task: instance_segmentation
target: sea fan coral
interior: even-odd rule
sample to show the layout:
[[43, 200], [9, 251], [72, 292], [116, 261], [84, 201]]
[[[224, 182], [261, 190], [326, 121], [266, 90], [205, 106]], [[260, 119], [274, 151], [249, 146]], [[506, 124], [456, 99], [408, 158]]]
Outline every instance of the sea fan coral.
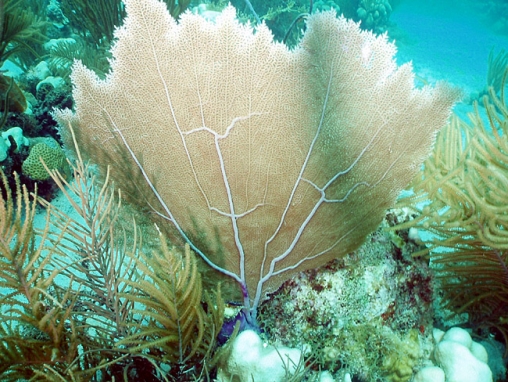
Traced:
[[362, 31], [357, 24], [326, 11], [308, 17], [306, 34], [295, 50], [274, 42], [269, 29], [262, 23], [254, 33], [250, 26], [238, 23], [233, 7], [227, 7], [214, 23], [189, 13], [182, 15], [179, 23], [168, 14], [165, 4], [156, 0], [139, 1], [125, 0], [127, 16], [123, 25], [116, 33], [111, 74], [103, 81], [78, 62], [73, 69], [75, 112], [64, 110], [55, 114], [62, 126], [62, 135], [68, 138], [67, 125], [73, 125], [80, 148], [104, 170], [111, 165], [111, 174], [128, 199], [141, 208], [149, 207], [162, 230], [171, 229], [184, 239], [209, 267], [223, 279], [236, 282], [234, 293], [227, 291], [228, 298], [242, 299], [246, 310], [254, 317], [260, 300], [297, 272], [319, 266], [358, 247], [369, 233], [376, 228], [401, 189], [412, 179], [428, 154], [436, 132], [445, 122], [457, 93], [444, 84], [415, 90], [411, 64], [398, 67], [394, 60], [395, 48], [385, 37]]

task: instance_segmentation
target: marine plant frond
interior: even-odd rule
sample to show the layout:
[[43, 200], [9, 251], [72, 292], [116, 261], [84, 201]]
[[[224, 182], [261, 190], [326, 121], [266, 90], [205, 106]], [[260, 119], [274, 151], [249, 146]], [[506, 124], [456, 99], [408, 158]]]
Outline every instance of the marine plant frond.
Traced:
[[[149, 254], [142, 252], [136, 254], [139, 260], [136, 265], [139, 276], [136, 282], [127, 279], [121, 280], [133, 289], [124, 297], [134, 302], [137, 307], [132, 312], [141, 318], [126, 325], [131, 334], [116, 344], [121, 348], [126, 347], [130, 352], [151, 355], [156, 359], [178, 365], [180, 369], [193, 364], [190, 360], [199, 359], [203, 362], [209, 362], [215, 346], [215, 339], [222, 324], [224, 307], [219, 291], [215, 297], [215, 301], [202, 291], [201, 280], [194, 254], [186, 243], [184, 253], [180, 254], [174, 248], [170, 249], [163, 239], [161, 242], [160, 249]], [[203, 309], [202, 300], [206, 300], [207, 312]]]
[[[484, 117], [477, 104], [469, 115], [470, 125], [455, 116], [438, 137], [433, 155], [425, 162], [425, 167], [421, 174], [413, 183], [415, 195], [401, 202], [405, 206], [411, 206], [417, 215], [415, 219], [396, 228], [413, 226], [431, 233], [433, 237], [426, 242], [431, 263], [435, 269], [439, 287], [444, 292], [444, 305], [457, 314], [467, 313], [471, 324], [499, 331], [504, 338], [508, 339], [508, 214], [506, 207], [508, 203], [508, 109], [504, 90], [496, 94], [496, 89], [490, 87], [488, 96], [484, 96], [482, 101], [486, 112]], [[507, 83], [508, 67], [503, 74], [502, 89]]]
[[[99, 183], [94, 168], [84, 161], [76, 144], [75, 160], [69, 161], [73, 174], [73, 180], [55, 170], [46, 169], [61, 191], [61, 198], [68, 199], [63, 208], [29, 194], [16, 175], [16, 199], [8, 185], [6, 176], [0, 172], [3, 191], [0, 206], [0, 381], [34, 380], [69, 381], [112, 380], [138, 380], [149, 375], [155, 380], [178, 380], [183, 375], [190, 378], [207, 375], [214, 365], [217, 333], [222, 326], [224, 306], [219, 290], [214, 296], [204, 292], [194, 256], [188, 246], [183, 254], [169, 248], [164, 239], [137, 224], [135, 218], [125, 219], [126, 209], [120, 204], [120, 193], [110, 181], [109, 169]], [[35, 225], [37, 203], [43, 206], [46, 213], [44, 226]], [[171, 376], [164, 370], [165, 364], [171, 366]]]
[[124, 254], [141, 244], [136, 237], [127, 240], [125, 232], [115, 224], [120, 206], [114, 188], [106, 181], [101, 184], [90, 183], [94, 173], [81, 159], [78, 152], [78, 160], [72, 164], [75, 180], [71, 183], [63, 174], [47, 169], [72, 207], [62, 210], [41, 199], [37, 200], [46, 208], [46, 223], [43, 228], [33, 228], [37, 197], [30, 198], [26, 189], [17, 183], [17, 198], [15, 202], [4, 175], [4, 196], [0, 204], [1, 249], [0, 266], [0, 320], [1, 338], [0, 358], [5, 370], [0, 376], [1, 381], [22, 379], [90, 381], [99, 372], [109, 380], [117, 378], [123, 363], [136, 364], [132, 359], [125, 361], [126, 353], [113, 349], [115, 340], [121, 337], [122, 321], [130, 319], [131, 302], [118, 298], [127, 286], [119, 284], [120, 277], [129, 278], [128, 270], [134, 268]]
[[21, 378], [26, 379], [32, 378], [37, 371], [45, 365], [52, 363], [52, 359], [56, 359], [58, 352], [55, 351], [48, 339], [44, 334], [35, 330], [31, 330], [12, 325], [8, 325], [4, 321], [0, 327], [0, 376], [2, 381], [19, 381]]
[[[31, 54], [31, 58], [39, 56], [37, 47], [42, 45], [47, 39], [45, 31], [49, 23], [27, 9], [17, 2], [11, 2], [12, 4], [7, 3], [5, 6], [0, 5], [0, 16], [2, 19], [0, 24], [2, 28], [0, 36], [0, 64], [9, 58], [17, 56], [22, 56], [26, 58], [27, 53]], [[21, 59], [17, 62], [23, 65], [26, 60]]]
[[63, 269], [63, 275], [75, 285], [74, 290], [79, 286], [80, 301], [78, 314], [84, 321], [83, 327], [86, 331], [95, 330], [98, 348], [112, 346], [112, 340], [123, 336], [123, 322], [131, 317], [133, 302], [120, 297], [122, 293], [128, 293], [129, 286], [120, 280], [126, 279], [136, 283], [135, 265], [136, 259], [126, 253], [136, 253], [142, 244], [140, 232], [134, 220], [131, 225], [123, 225], [118, 221], [121, 206], [119, 193], [109, 181], [109, 172], [102, 182], [98, 181], [94, 170], [81, 157], [78, 149], [75, 163], [70, 162], [73, 172], [73, 182], [68, 181], [59, 171], [46, 169], [72, 207], [73, 216], [41, 199], [41, 204], [50, 211], [55, 232], [65, 233], [51, 236], [50, 240], [58, 245], [53, 249], [66, 255], [60, 257], [56, 263]]
[[125, 15], [124, 5], [121, 0], [99, 0], [95, 1], [79, 0], [61, 0], [61, 9], [63, 13], [76, 33], [80, 35], [86, 40], [95, 45], [95, 47], [108, 46], [112, 40], [115, 27], [120, 26]]
[[177, 1], [173, 0], [164, 0], [171, 15], [176, 19], [186, 10], [191, 2], [190, 0], [179, 0]]
[[44, 266], [51, 261], [51, 253], [43, 255], [43, 244], [47, 234], [47, 225], [40, 238], [40, 243], [36, 246], [36, 237], [33, 225], [36, 204], [34, 200], [30, 200], [26, 187], [20, 185], [18, 176], [14, 173], [17, 197], [15, 202], [7, 181], [5, 174], [1, 171], [2, 184], [5, 195], [0, 201], [0, 287], [4, 291], [0, 300], [2, 304], [2, 314], [14, 311], [26, 322], [32, 323], [33, 310], [38, 301], [38, 297], [50, 286], [55, 276], [54, 274], [45, 274]]
[[505, 71], [508, 66], [508, 53], [505, 49], [501, 49], [496, 55], [494, 52], [494, 48], [492, 48], [489, 54], [488, 60], [487, 83], [487, 87], [492, 87], [495, 94], [499, 94], [500, 91], [503, 90], [506, 83], [503, 78]]
[[[399, 225], [393, 228], [398, 230], [408, 228], [418, 224], [427, 228], [441, 230], [439, 221], [447, 219], [444, 214], [451, 218], [451, 214], [471, 215], [472, 200], [462, 187], [466, 175], [464, 165], [469, 150], [468, 145], [474, 132], [473, 128], [454, 114], [447, 125], [438, 133], [434, 149], [431, 155], [424, 163], [422, 171], [413, 181], [410, 185], [414, 192], [398, 201], [398, 208], [409, 208], [415, 215], [415, 219]], [[451, 210], [447, 208], [450, 197], [454, 198], [462, 208], [462, 210]]]
[[65, 78], [69, 77], [74, 60], [79, 60], [101, 77], [104, 77], [109, 69], [108, 57], [108, 53], [102, 49], [90, 45], [82, 40], [78, 39], [74, 42], [66, 40], [60, 41], [51, 47], [49, 57], [47, 61], [49, 66], [53, 73]]
[[57, 171], [46, 168], [72, 208], [72, 215], [43, 200], [39, 201], [49, 212], [53, 226], [48, 238], [54, 252], [60, 254], [53, 262], [62, 271], [60, 275], [66, 279], [77, 299], [73, 312], [76, 322], [75, 326], [80, 338], [87, 338], [82, 343], [83, 353], [73, 361], [73, 375], [77, 377], [92, 376], [98, 371], [111, 377], [121, 375], [128, 369], [131, 376], [144, 369], [159, 377], [163, 375], [159, 365], [166, 363], [178, 364], [180, 368], [187, 369], [205, 362], [212, 366], [216, 335], [222, 324], [224, 307], [219, 292], [214, 299], [202, 292], [200, 276], [193, 255], [188, 247], [183, 258], [176, 250], [168, 248], [163, 238], [152, 235], [137, 224], [135, 218], [126, 219], [119, 192], [110, 181], [110, 169], [98, 181], [96, 169], [83, 160], [71, 128], [71, 136], [75, 145], [75, 161], [69, 162], [73, 171], [73, 181], [69, 180]]
[[47, 7], [50, 5], [51, 0], [41, 0], [37, 1], [27, 0], [4, 0], [5, 7], [7, 11], [16, 8], [27, 9], [31, 11], [36, 15], [42, 18], [46, 17], [48, 9]]
[[33, 224], [36, 208], [36, 200], [29, 197], [26, 187], [20, 185], [19, 178], [15, 175], [17, 197], [15, 201], [5, 175], [1, 171], [3, 194], [0, 202], [0, 358], [2, 366], [0, 370], [0, 380], [5, 381], [33, 377], [37, 369], [40, 373], [48, 365], [58, 365], [75, 356], [77, 349], [75, 326], [71, 314], [75, 301], [74, 295], [70, 289], [57, 287], [56, 279], [61, 271], [51, 264], [56, 256], [46, 247], [49, 229], [49, 216], [46, 217], [46, 222], [43, 229], [37, 234]]

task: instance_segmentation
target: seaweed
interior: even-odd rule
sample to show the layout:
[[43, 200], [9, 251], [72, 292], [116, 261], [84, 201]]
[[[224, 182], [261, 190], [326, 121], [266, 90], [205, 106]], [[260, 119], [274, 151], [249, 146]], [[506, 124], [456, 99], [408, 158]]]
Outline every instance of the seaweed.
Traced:
[[121, 0], [99, 0], [95, 1], [77, 0], [61, 0], [61, 11], [69, 21], [70, 25], [76, 33], [80, 35], [83, 40], [96, 46], [108, 48], [113, 38], [113, 34], [116, 27], [120, 26], [125, 15], [124, 5]]
[[93, 70], [98, 75], [103, 78], [109, 69], [108, 59], [110, 56], [106, 51], [98, 49], [94, 46], [86, 43], [82, 40], [71, 41], [69, 40], [62, 40], [50, 47], [48, 65], [52, 72], [64, 78], [69, 78], [72, 70], [72, 65], [75, 59], [81, 60], [87, 67]]
[[[99, 76], [104, 77], [109, 69], [109, 61], [110, 55], [108, 50], [113, 40], [115, 29], [121, 25], [125, 15], [124, 3], [120, 0], [100, 0], [96, 1], [76, 0], [62, 0], [61, 5], [62, 12], [69, 21], [70, 26], [79, 37], [74, 42], [66, 40], [60, 41], [51, 48], [49, 64], [54, 72], [65, 78], [69, 77], [72, 64], [75, 59], [81, 60], [86, 66], [94, 70]], [[176, 18], [188, 8], [190, 0], [179, 1], [165, 0], [166, 5], [172, 16]]]
[[508, 76], [508, 66], [504, 71], [500, 89], [489, 87], [489, 96], [485, 95], [482, 101], [487, 115], [483, 118], [478, 103], [474, 103], [474, 113], [469, 113], [470, 125], [454, 116], [449, 124], [439, 134], [433, 154], [425, 163], [423, 172], [413, 183], [414, 195], [401, 200], [400, 206], [409, 206], [416, 214], [416, 218], [395, 228], [415, 227], [433, 234], [432, 238], [426, 241], [427, 248], [415, 254], [428, 256], [435, 270], [439, 289], [443, 294], [443, 305], [455, 315], [466, 313], [470, 325], [478, 328], [492, 330], [501, 335], [508, 345], [508, 216], [506, 208], [508, 204], [508, 111], [504, 89]]
[[[215, 339], [222, 324], [224, 307], [219, 289], [211, 293], [203, 290], [194, 255], [187, 246], [183, 251], [167, 244], [166, 239], [154, 229], [137, 224], [136, 217], [127, 218], [128, 208], [120, 203], [119, 192], [107, 177], [101, 185], [97, 182], [93, 168], [83, 161], [78, 150], [77, 159], [72, 164], [74, 180], [69, 181], [57, 171], [48, 169], [70, 207], [59, 208], [27, 191], [15, 174], [17, 199], [13, 197], [5, 175], [1, 173], [5, 196], [0, 199], [0, 377], [1, 381], [32, 380], [69, 380], [78, 381], [133, 380], [142, 377], [146, 380], [160, 381], [181, 380], [182, 376], [204, 376], [209, 374], [215, 363], [216, 344]], [[36, 219], [38, 204], [46, 210], [45, 223], [37, 229]]]
[[182, 13], [187, 9], [191, 1], [189, 0], [177, 0], [179, 1], [171, 0], [162, 0], [166, 3], [168, 10], [173, 17], [177, 19], [180, 15]]
[[41, 15], [32, 11], [32, 7], [27, 5], [24, 0], [8, 0], [4, 1], [0, 1], [0, 67], [8, 59], [14, 60], [21, 67], [25, 69], [31, 65], [36, 58], [40, 58], [40, 52], [42, 45], [47, 39], [45, 32], [49, 24]]
[[486, 84], [485, 88], [478, 93], [473, 93], [471, 96], [471, 101], [478, 101], [479, 105], [484, 105], [482, 100], [484, 96], [490, 97], [491, 87], [493, 92], [498, 98], [502, 90], [503, 92], [507, 82], [503, 82], [504, 72], [508, 65], [508, 53], [505, 49], [501, 49], [496, 55], [493, 47], [489, 53], [487, 67], [487, 71]]
[[17, 199], [15, 203], [6, 178], [2, 171], [1, 179], [7, 197], [0, 199], [0, 288], [1, 293], [0, 326], [0, 375], [3, 381], [14, 381], [20, 378], [30, 378], [41, 372], [48, 364], [56, 364], [75, 356], [77, 343], [74, 321], [69, 320], [75, 302], [70, 289], [52, 289], [58, 272], [52, 271], [50, 267], [56, 253], [46, 250], [44, 244], [48, 239], [49, 229], [48, 224], [37, 236], [33, 225], [36, 209], [36, 199], [30, 200], [26, 187], [20, 185], [19, 179], [15, 174]]
[[[125, 15], [125, 8], [122, 0], [98, 0], [94, 1], [78, 0], [62, 0], [61, 5], [61, 9], [63, 13], [68, 19], [72, 28], [86, 41], [98, 47], [108, 48], [114, 36], [115, 29], [121, 25]], [[177, 1], [169, 0], [164, 0], [172, 16], [176, 18], [189, 6], [190, 0]]]
[[494, 49], [491, 49], [488, 59], [487, 85], [487, 89], [485, 93], [488, 95], [488, 88], [492, 87], [495, 94], [498, 95], [502, 89], [505, 85], [503, 78], [505, 70], [508, 65], [508, 53], [505, 49], [501, 49], [495, 56]]

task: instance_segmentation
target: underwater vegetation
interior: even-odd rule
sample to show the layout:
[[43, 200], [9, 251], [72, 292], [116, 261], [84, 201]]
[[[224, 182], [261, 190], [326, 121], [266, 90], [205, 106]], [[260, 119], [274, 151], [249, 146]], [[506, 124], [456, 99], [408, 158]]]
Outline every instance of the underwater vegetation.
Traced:
[[[51, 52], [53, 64], [69, 75], [74, 57], [83, 57], [73, 70], [75, 109], [56, 111], [66, 148], [78, 151], [70, 166], [41, 165], [37, 160], [51, 145], [37, 149], [28, 164], [35, 169], [34, 179], [50, 175], [80, 218], [31, 195], [17, 179], [13, 187], [3, 182], [4, 197], [0, 205], [1, 277], [1, 379], [131, 380], [148, 375], [154, 380], [212, 379], [226, 352], [217, 347], [216, 337], [223, 324], [224, 300], [237, 302], [255, 327], [258, 305], [287, 279], [307, 268], [312, 270], [357, 248], [379, 223], [401, 189], [417, 174], [429, 151], [435, 132], [443, 125], [458, 94], [444, 84], [415, 90], [411, 65], [395, 66], [392, 47], [384, 38], [362, 32], [350, 22], [324, 14], [308, 14], [304, 38], [294, 52], [274, 43], [267, 28], [259, 27], [254, 35], [250, 27], [237, 23], [233, 9], [227, 7], [214, 25], [195, 15], [182, 15], [178, 24], [168, 16], [168, 4], [146, 1], [155, 14], [144, 14], [127, 0], [127, 13], [119, 1], [110, 11], [122, 17], [109, 19], [120, 28], [112, 48], [110, 32], [84, 33], [73, 42], [60, 42]], [[439, 137], [434, 156], [426, 162], [410, 204], [432, 198], [412, 224], [440, 235], [428, 250], [445, 298], [446, 307], [467, 315], [476, 327], [494, 328], [507, 337], [505, 219], [503, 214], [506, 159], [506, 74], [498, 69], [506, 63], [504, 51], [490, 57], [494, 87], [482, 101], [490, 117], [485, 124], [478, 105], [469, 125], [455, 117]], [[377, 320], [411, 328], [403, 339], [370, 323], [359, 326], [354, 350], [365, 351], [364, 343], [369, 339], [372, 352], [357, 360], [367, 370], [372, 364], [394, 378], [410, 378], [419, 356], [419, 322], [404, 318], [401, 305], [388, 305]], [[411, 283], [399, 288], [423, 310], [431, 297], [426, 273], [413, 272]], [[141, 16], [166, 29], [168, 40], [157, 41], [151, 56], [141, 58], [131, 52], [150, 52], [150, 26], [140, 22]], [[342, 360], [335, 347], [328, 348], [317, 363], [340, 368]], [[45, 228], [33, 226], [37, 200], [48, 212]], [[93, 12], [70, 24], [72, 31], [86, 30], [86, 25], [76, 25]], [[348, 340], [347, 333], [332, 333], [331, 340]], [[335, 53], [346, 43], [354, 54]], [[60, 165], [65, 159], [61, 150], [53, 156]], [[106, 2], [88, 2], [83, 7], [106, 6]], [[397, 357], [377, 356], [399, 348]], [[293, 4], [278, 14], [293, 15]], [[451, 253], [437, 252], [438, 247], [447, 247]], [[114, 57], [111, 69], [105, 58]], [[311, 338], [316, 325], [305, 333]], [[326, 41], [329, 53], [320, 49]], [[309, 11], [305, 3], [298, 12]], [[270, 315], [270, 304], [262, 314]], [[478, 294], [467, 297], [472, 288]]]
[[41, 46], [47, 39], [45, 31], [49, 24], [42, 18], [43, 11], [41, 6], [34, 2], [23, 0], [5, 0], [0, 3], [0, 66], [8, 59], [12, 59], [23, 68], [27, 68], [33, 61], [35, 57], [39, 57]]
[[95, 1], [71, 0], [61, 0], [60, 5], [61, 11], [69, 21], [70, 26], [72, 30], [79, 34], [81, 38], [97, 47], [108, 47], [113, 38], [114, 29], [120, 25], [125, 14], [124, 6], [121, 0], [99, 0]]
[[[78, 62], [73, 69], [75, 109], [55, 112], [63, 137], [69, 147], [69, 124], [74, 129], [80, 149], [97, 163], [103, 174], [111, 167], [110, 175], [128, 201], [147, 213], [176, 244], [184, 240], [201, 259], [208, 280], [222, 281], [225, 298], [242, 304], [247, 318], [255, 324], [258, 304], [286, 280], [300, 271], [318, 267], [357, 248], [379, 224], [399, 192], [416, 174], [421, 163], [429, 153], [435, 131], [444, 124], [457, 95], [456, 91], [441, 82], [435, 87], [414, 88], [414, 76], [410, 65], [397, 66], [393, 59], [395, 48], [383, 37], [359, 30], [358, 25], [330, 12], [317, 13], [308, 17], [307, 31], [298, 49], [290, 50], [284, 45], [274, 43], [270, 30], [261, 24], [253, 34], [251, 27], [238, 23], [234, 8], [228, 6], [213, 24], [198, 15], [184, 13], [178, 23], [169, 14], [164, 3], [150, 0], [141, 7], [137, 1], [125, 1], [127, 16], [117, 34], [118, 39], [112, 48], [112, 71], [104, 81]], [[184, 68], [180, 63], [189, 57], [193, 57]], [[145, 52], [142, 59], [132, 51]]]
[[483, 107], [484, 101], [483, 99], [485, 96], [490, 97], [491, 92], [492, 92], [499, 97], [504, 85], [503, 79], [505, 74], [505, 70], [508, 65], [508, 52], [504, 49], [500, 49], [497, 53], [493, 47], [489, 53], [487, 64], [487, 68], [486, 85], [484, 89], [472, 93], [467, 101], [472, 104], [476, 101]]
[[[43, 45], [48, 39], [47, 32], [50, 25], [46, 20], [46, 1], [35, 2], [26, 0], [8, 0], [0, 2], [0, 65], [4, 65], [7, 61], [25, 71], [32, 67], [34, 63], [44, 55]], [[26, 86], [19, 77], [14, 78], [13, 74], [8, 72], [8, 67], [3, 67], [4, 71], [0, 75], [0, 108], [1, 112], [0, 123], [0, 162], [7, 175], [10, 186], [15, 190], [15, 180], [11, 176], [12, 170], [21, 170], [21, 158], [26, 156], [24, 144], [26, 141], [22, 133], [26, 134], [36, 126], [34, 115], [25, 113], [34, 104], [27, 102]], [[32, 189], [29, 177], [22, 176], [22, 181]]]
[[[412, 226], [434, 234], [427, 242], [428, 248], [414, 256], [428, 254], [436, 275], [439, 290], [443, 293], [443, 305], [455, 314], [467, 313], [467, 319], [473, 327], [493, 330], [508, 342], [508, 215], [506, 207], [508, 203], [508, 110], [505, 90], [508, 74], [506, 67], [499, 88], [490, 87], [489, 96], [485, 95], [481, 104], [475, 103], [473, 112], [469, 114], [469, 123], [462, 120], [457, 116], [453, 116], [449, 124], [439, 133], [433, 153], [424, 163], [424, 170], [413, 183], [415, 195], [401, 201], [403, 205], [410, 205], [417, 213], [417, 218], [403, 226]], [[483, 105], [487, 117], [480, 110]]]
[[[64, 77], [68, 77], [74, 59], [79, 59], [99, 75], [104, 76], [109, 70], [109, 49], [114, 37], [114, 30], [121, 25], [125, 15], [125, 6], [121, 0], [98, 0], [94, 1], [78, 0], [61, 0], [60, 5], [60, 12], [66, 19], [66, 27], [70, 28], [77, 38], [71, 39], [63, 39], [51, 47], [49, 63], [53, 71]], [[166, 7], [173, 17], [178, 18], [181, 13], [185, 11], [190, 4], [190, 0], [177, 1], [171, 0], [165, 0]]]
[[[0, 202], [0, 375], [1, 381], [38, 380], [94, 381], [129, 380], [161, 381], [182, 380], [184, 375], [206, 375], [214, 364], [215, 338], [222, 325], [224, 307], [219, 290], [211, 293], [203, 291], [194, 255], [186, 245], [183, 249], [168, 246], [160, 235], [137, 225], [133, 216], [123, 216], [118, 193], [107, 179], [101, 186], [96, 182], [94, 171], [79, 158], [72, 166], [74, 181], [71, 185], [55, 170], [52, 175], [71, 205], [74, 215], [32, 195], [17, 181], [17, 199], [13, 197], [2, 172], [2, 183], [7, 192]], [[46, 223], [40, 228], [35, 227], [34, 220], [38, 202], [47, 209]]]
[[[27, 68], [33, 63], [34, 59], [40, 57], [41, 46], [47, 39], [45, 32], [48, 24], [38, 12], [42, 13], [40, 8], [28, 1], [18, 0], [0, 1], [0, 67], [9, 59], [23, 68]], [[0, 120], [0, 132], [4, 126], [9, 112], [22, 113], [27, 107], [26, 99], [13, 78], [2, 73], [0, 76], [0, 109], [2, 112], [2, 116]]]
[[[275, 41], [283, 41], [293, 48], [298, 42], [306, 26], [304, 20], [309, 14], [321, 11], [328, 11], [333, 10], [347, 18], [359, 22], [362, 29], [371, 31], [377, 34], [385, 33], [390, 23], [389, 18], [393, 7], [398, 4], [400, 0], [285, 0], [261, 0], [249, 0], [250, 5], [244, 0], [234, 0], [230, 2], [239, 12], [239, 19], [244, 20], [248, 19], [255, 24], [264, 21], [274, 35]], [[222, 0], [215, 2], [220, 6], [225, 7], [229, 2]]]
[[508, 53], [505, 49], [501, 49], [496, 55], [494, 49], [491, 49], [488, 59], [487, 86], [487, 95], [489, 94], [489, 90], [491, 87], [494, 94], [499, 95], [501, 91], [503, 91], [506, 83], [505, 76], [505, 70], [508, 66]]

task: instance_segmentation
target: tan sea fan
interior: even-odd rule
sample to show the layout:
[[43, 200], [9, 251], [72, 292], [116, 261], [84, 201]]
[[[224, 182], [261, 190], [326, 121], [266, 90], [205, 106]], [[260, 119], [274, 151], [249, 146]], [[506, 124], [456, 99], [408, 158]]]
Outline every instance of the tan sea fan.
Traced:
[[183, 13], [178, 24], [168, 13], [163, 2], [126, 0], [127, 17], [116, 33], [111, 72], [104, 81], [78, 62], [73, 68], [75, 111], [65, 110], [55, 112], [65, 138], [69, 122], [74, 127], [81, 150], [102, 167], [111, 164], [113, 178], [125, 194], [142, 208], [149, 206], [155, 218], [164, 218], [210, 267], [236, 281], [243, 295], [245, 309], [254, 315], [260, 300], [296, 272], [317, 267], [356, 248], [379, 223], [399, 192], [414, 177], [430, 149], [436, 132], [445, 122], [458, 93], [443, 84], [415, 90], [411, 64], [398, 67], [393, 59], [395, 48], [385, 37], [361, 31], [356, 23], [337, 17], [332, 11], [309, 16], [306, 34], [294, 51], [274, 41], [265, 24], [254, 30], [236, 21], [234, 8], [228, 6], [213, 23], [191, 13]]

